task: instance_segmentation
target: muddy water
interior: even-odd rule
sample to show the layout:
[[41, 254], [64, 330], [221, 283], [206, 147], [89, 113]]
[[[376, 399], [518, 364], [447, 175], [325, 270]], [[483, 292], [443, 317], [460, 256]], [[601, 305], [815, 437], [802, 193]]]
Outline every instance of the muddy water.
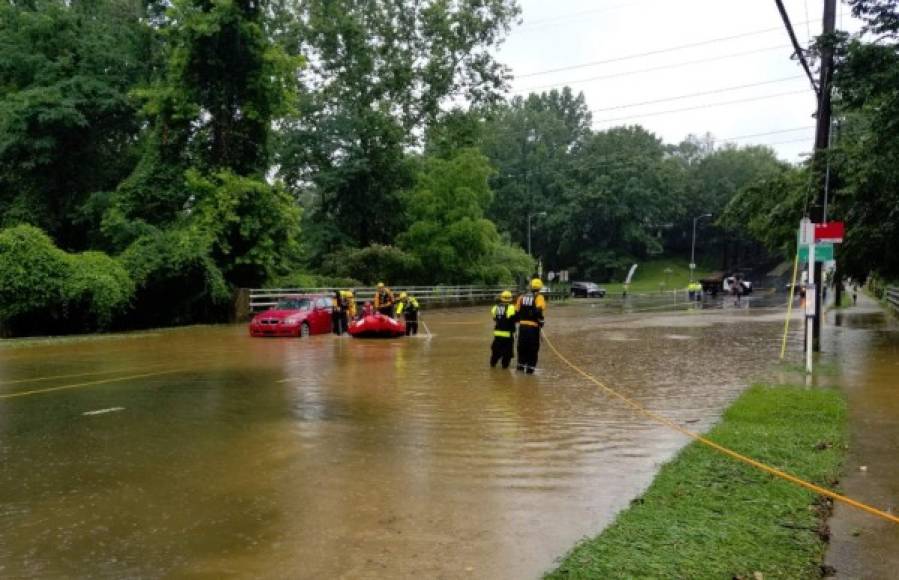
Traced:
[[[0, 577], [238, 576], [324, 578], [536, 578], [580, 538], [598, 531], [649, 484], [658, 467], [687, 442], [679, 435], [641, 420], [566, 369], [544, 347], [537, 376], [486, 368], [491, 333], [486, 308], [427, 312], [424, 318], [434, 337], [369, 342], [326, 336], [301, 340], [248, 338], [243, 327], [200, 327], [0, 351], [0, 395], [24, 394], [0, 399]], [[776, 359], [782, 322], [778, 311], [754, 307], [660, 313], [649, 300], [641, 313], [593, 302], [551, 307], [547, 329], [565, 355], [647, 405], [699, 431], [708, 427], [747, 383]]]
[[[834, 314], [822, 345], [825, 355], [840, 360], [838, 379], [843, 386], [849, 403], [851, 444], [841, 488], [849, 496], [894, 513], [899, 512], [899, 461], [896, 454], [899, 449], [899, 324], [865, 296], [861, 296], [858, 307]], [[899, 526], [838, 505], [831, 523], [832, 538], [826, 561], [835, 568], [837, 578], [895, 578], [899, 567]]]

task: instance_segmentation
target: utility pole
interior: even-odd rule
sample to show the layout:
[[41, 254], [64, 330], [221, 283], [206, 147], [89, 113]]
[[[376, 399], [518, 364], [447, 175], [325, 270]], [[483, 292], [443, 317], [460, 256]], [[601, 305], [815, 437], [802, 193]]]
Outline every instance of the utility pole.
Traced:
[[[835, 32], [836, 12], [836, 0], [824, 0], [822, 34], [825, 38], [821, 53], [821, 64], [818, 87], [818, 103], [816, 119], [815, 151], [813, 161], [813, 170], [815, 178], [816, 202], [811, 211], [812, 221], [818, 223], [825, 219], [824, 208], [827, 184], [826, 170], [829, 151], [831, 124], [831, 98], [834, 62], [834, 56], [831, 36]], [[821, 300], [822, 278], [822, 265], [814, 261], [814, 302], [816, 308], [813, 320], [813, 349], [820, 352], [820, 326], [823, 307]]]

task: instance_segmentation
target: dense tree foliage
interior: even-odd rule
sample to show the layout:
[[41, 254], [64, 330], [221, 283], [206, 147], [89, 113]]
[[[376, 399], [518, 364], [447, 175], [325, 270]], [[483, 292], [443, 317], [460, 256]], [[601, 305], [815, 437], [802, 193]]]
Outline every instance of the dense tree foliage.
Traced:
[[[520, 13], [516, 0], [11, 0], [0, 5], [0, 319], [7, 332], [51, 332], [168, 324], [225, 318], [236, 286], [342, 283], [513, 283], [533, 271], [536, 261], [523, 250], [528, 244], [545, 269], [568, 269], [577, 277], [605, 280], [622, 275], [625, 265], [662, 253], [689, 254], [694, 217], [706, 214], [697, 255], [711, 265], [736, 266], [761, 243], [774, 253], [792, 253], [796, 221], [808, 208], [817, 174], [779, 161], [768, 147], [717, 147], [711, 134], [670, 145], [638, 125], [595, 130], [584, 96], [567, 88], [505, 99], [510, 72], [493, 56]], [[845, 219], [851, 228], [840, 259], [852, 276], [899, 276], [899, 262], [891, 250], [899, 234], [897, 104], [899, 18], [893, 0], [853, 0], [849, 3], [877, 41], [836, 35], [818, 41], [836, 46], [837, 139], [831, 155], [831, 215]]]

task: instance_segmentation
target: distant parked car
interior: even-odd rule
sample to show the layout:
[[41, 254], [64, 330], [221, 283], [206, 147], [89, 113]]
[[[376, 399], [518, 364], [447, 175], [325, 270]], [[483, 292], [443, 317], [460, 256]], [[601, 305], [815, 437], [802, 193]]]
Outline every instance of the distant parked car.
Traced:
[[255, 315], [251, 320], [249, 326], [250, 335], [254, 337], [303, 337], [315, 334], [325, 334], [331, 332], [331, 299], [323, 295], [298, 295], [282, 297], [275, 307]]
[[594, 283], [590, 282], [573, 282], [571, 285], [571, 293], [572, 297], [602, 298], [606, 295], [606, 289], [601, 287]]

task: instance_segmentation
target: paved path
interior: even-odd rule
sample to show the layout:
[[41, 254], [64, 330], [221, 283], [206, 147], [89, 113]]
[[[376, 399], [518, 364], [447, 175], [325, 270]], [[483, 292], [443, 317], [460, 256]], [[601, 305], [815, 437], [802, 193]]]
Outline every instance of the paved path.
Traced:
[[[841, 372], [840, 382], [848, 398], [850, 421], [850, 450], [841, 487], [847, 495], [891, 512], [899, 513], [899, 324], [874, 301], [860, 295], [858, 306], [843, 311], [830, 313], [824, 333], [823, 350], [838, 359]], [[899, 526], [873, 517], [839, 504], [831, 521], [832, 538], [825, 562], [836, 569], [838, 579], [882, 579], [899, 577]]]

